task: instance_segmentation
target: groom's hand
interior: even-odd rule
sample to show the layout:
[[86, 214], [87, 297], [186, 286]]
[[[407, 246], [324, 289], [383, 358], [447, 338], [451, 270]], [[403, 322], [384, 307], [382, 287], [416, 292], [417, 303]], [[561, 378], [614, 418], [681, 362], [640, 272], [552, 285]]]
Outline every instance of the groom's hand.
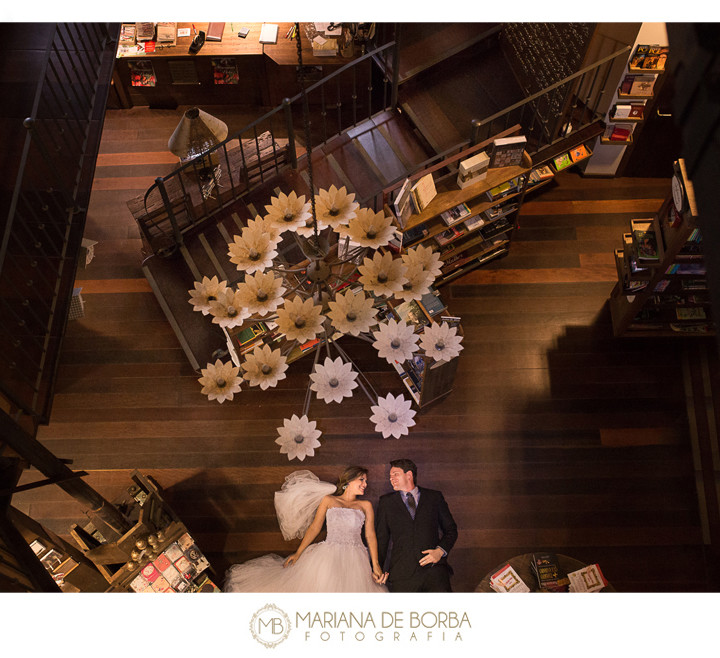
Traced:
[[377, 576], [373, 573], [373, 577], [376, 582], [381, 585], [385, 585], [387, 581], [389, 574], [388, 572], [385, 572], [380, 575], [381, 576]]
[[424, 556], [419, 562], [420, 566], [425, 566], [437, 563], [444, 555], [443, 550], [439, 548], [435, 548], [422, 551]]

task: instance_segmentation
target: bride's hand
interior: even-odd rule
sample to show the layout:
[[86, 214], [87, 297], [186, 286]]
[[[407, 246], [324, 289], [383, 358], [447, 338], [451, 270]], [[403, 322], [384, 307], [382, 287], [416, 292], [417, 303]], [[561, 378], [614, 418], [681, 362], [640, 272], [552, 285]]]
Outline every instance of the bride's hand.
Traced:
[[378, 564], [374, 564], [372, 570], [374, 582], [381, 584], [384, 584], [384, 575], [382, 570]]
[[292, 565], [297, 561], [299, 557], [296, 552], [291, 555], [290, 556], [289, 555], [283, 564], [284, 569], [285, 568]]

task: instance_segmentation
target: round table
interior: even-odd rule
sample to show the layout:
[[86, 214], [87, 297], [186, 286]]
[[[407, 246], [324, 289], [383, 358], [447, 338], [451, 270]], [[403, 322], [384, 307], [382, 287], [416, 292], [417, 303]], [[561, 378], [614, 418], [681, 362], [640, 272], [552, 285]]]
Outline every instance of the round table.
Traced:
[[[512, 567], [529, 588], [531, 592], [538, 592], [540, 589], [537, 579], [531, 565], [533, 553], [528, 553], [511, 558], [501, 563], [491, 570], [480, 582], [474, 592], [495, 592], [490, 585], [490, 577], [508, 564]], [[558, 560], [559, 566], [566, 574], [584, 568], [588, 565], [576, 559], [560, 554], [555, 554]], [[615, 590], [609, 584], [598, 592], [614, 592]]]

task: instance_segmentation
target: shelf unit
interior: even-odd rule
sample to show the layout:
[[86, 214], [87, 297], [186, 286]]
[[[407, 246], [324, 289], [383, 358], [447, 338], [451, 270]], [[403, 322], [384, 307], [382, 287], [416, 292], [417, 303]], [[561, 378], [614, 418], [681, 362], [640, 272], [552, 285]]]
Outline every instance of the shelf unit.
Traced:
[[716, 334], [707, 284], [702, 248], [702, 237], [698, 224], [698, 215], [692, 183], [687, 176], [683, 160], [676, 162], [675, 194], [668, 197], [654, 217], [645, 219], [652, 220], [658, 245], [659, 260], [655, 263], [642, 263], [643, 271], [632, 271], [630, 260], [637, 257], [636, 241], [625, 233], [625, 248], [616, 250], [615, 255], [618, 270], [618, 282], [611, 293], [610, 304], [614, 335], [619, 336], [652, 337], [663, 336], [707, 336]]
[[[437, 194], [422, 212], [411, 215], [403, 229], [403, 250], [421, 244], [439, 252], [444, 263], [441, 274], [434, 284], [440, 286], [483, 263], [507, 253], [511, 235], [516, 225], [516, 216], [522, 202], [529, 174], [532, 168], [532, 158], [524, 151], [520, 165], [488, 169], [486, 177], [460, 190], [455, 180], [444, 179], [436, 185]], [[462, 235], [447, 245], [440, 245], [436, 238], [450, 227], [441, 218], [442, 213], [465, 203], [471, 212], [452, 226], [464, 231]], [[496, 198], [490, 198], [489, 192], [509, 182], [514, 182], [509, 190]], [[486, 211], [503, 207], [507, 210], [491, 218]], [[479, 217], [480, 221], [474, 222], [472, 228], [466, 227], [466, 222]], [[505, 226], [498, 234], [493, 230], [499, 225]], [[413, 237], [419, 228], [424, 234]], [[493, 140], [489, 140], [484, 145], [490, 147]]]

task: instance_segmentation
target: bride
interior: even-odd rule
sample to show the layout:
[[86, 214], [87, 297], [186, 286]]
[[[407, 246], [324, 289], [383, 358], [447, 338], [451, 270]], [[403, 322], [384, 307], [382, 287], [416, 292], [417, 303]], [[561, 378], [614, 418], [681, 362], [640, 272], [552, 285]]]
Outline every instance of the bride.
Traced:
[[[321, 481], [309, 471], [297, 471], [288, 476], [280, 491], [275, 493], [275, 506], [281, 530], [285, 539], [304, 537], [297, 550], [284, 560], [276, 554], [269, 554], [232, 567], [226, 572], [224, 592], [387, 592], [387, 588], [380, 584], [383, 575], [379, 562], [373, 508], [370, 501], [357, 499], [365, 493], [368, 481], [368, 470], [362, 467], [352, 466], [345, 469], [335, 486]], [[325, 522], [327, 522], [327, 536], [325, 541], [313, 545]], [[361, 536], [363, 525], [367, 548], [362, 542]]]

